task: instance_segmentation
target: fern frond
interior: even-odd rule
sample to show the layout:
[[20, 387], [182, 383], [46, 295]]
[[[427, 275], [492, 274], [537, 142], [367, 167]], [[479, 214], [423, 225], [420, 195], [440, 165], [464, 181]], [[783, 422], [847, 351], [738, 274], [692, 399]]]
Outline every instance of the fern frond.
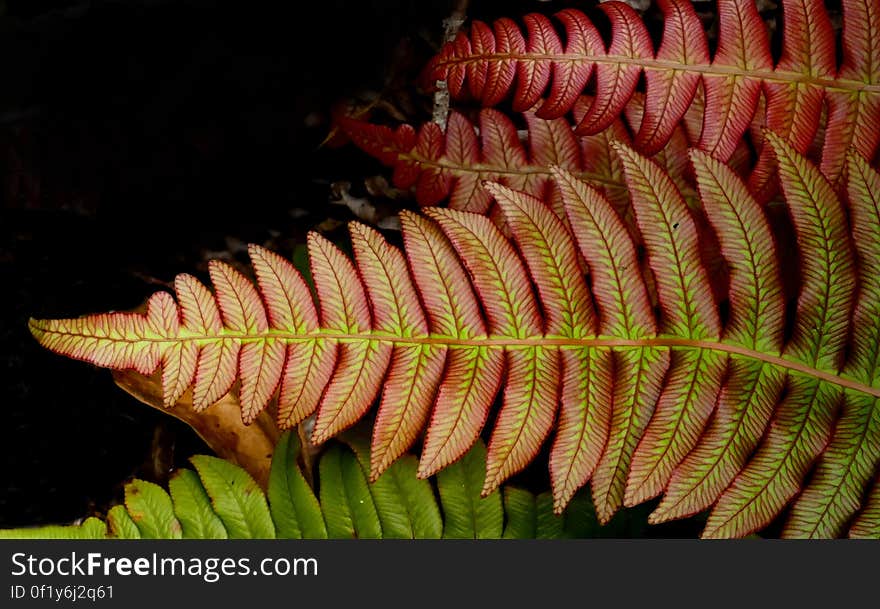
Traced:
[[343, 444], [335, 443], [320, 456], [318, 464], [320, 501], [306, 481], [298, 463], [300, 447], [295, 434], [282, 434], [272, 459], [272, 473], [266, 495], [245, 471], [227, 461], [199, 454], [190, 459], [196, 470], [179, 469], [174, 472], [167, 491], [156, 484], [136, 479], [125, 484], [125, 502], [109, 509], [105, 523], [95, 516], [85, 519], [82, 524], [0, 530], [0, 539], [47, 538], [74, 539], [114, 538], [121, 539], [181, 539], [271, 538], [298, 539], [355, 538], [414, 539], [463, 538], [502, 538], [525, 538], [595, 537], [601, 535], [619, 535], [617, 526], [603, 528], [598, 525], [588, 501], [582, 497], [562, 516], [554, 514], [546, 493], [536, 496], [525, 490], [509, 486], [496, 493], [480, 498], [486, 459], [486, 447], [479, 441], [459, 462], [443, 471], [434, 484], [416, 476], [417, 461], [411, 454], [401, 458], [373, 483], [366, 482], [371, 460], [368, 444], [355, 433], [346, 433]]
[[[34, 337], [51, 350], [106, 366], [149, 372], [162, 365], [166, 403], [172, 403], [186, 378], [202, 396], [222, 395], [239, 379], [243, 419], [255, 417], [280, 381], [279, 424], [289, 427], [317, 410], [313, 441], [322, 442], [360, 419], [382, 392], [371, 444], [369, 478], [375, 480], [411, 446], [428, 423], [417, 474], [425, 478], [460, 459], [479, 437], [503, 380], [503, 401], [491, 433], [482, 492], [486, 496], [533, 459], [555, 427], [550, 466], [554, 507], [560, 512], [579, 488], [591, 480], [599, 519], [605, 523], [622, 504], [632, 505], [666, 493], [652, 518], [659, 522], [712, 508], [705, 536], [743, 536], [766, 525], [797, 496], [786, 535], [839, 535], [858, 510], [880, 454], [877, 413], [880, 402], [880, 359], [878, 341], [880, 290], [872, 262], [878, 260], [878, 174], [854, 152], [849, 162], [848, 202], [842, 200], [819, 170], [776, 134], [768, 133], [797, 240], [798, 261], [799, 295], [791, 317], [786, 316], [772, 225], [735, 172], [702, 151], [691, 152], [703, 207], [730, 276], [724, 318], [713, 294], [694, 212], [662, 167], [621, 143], [614, 144], [632, 194], [631, 205], [649, 264], [640, 267], [637, 240], [603, 194], [559, 167], [552, 170], [568, 224], [535, 197], [494, 183], [487, 186], [514, 237], [508, 241], [489, 218], [457, 210], [430, 208], [425, 214], [401, 213], [405, 255], [371, 229], [354, 222], [350, 227], [355, 263], [317, 234], [308, 238], [318, 309], [291, 263], [252, 245], [259, 289], [222, 262], [210, 265], [215, 294], [187, 275], [175, 282], [178, 304], [167, 292], [153, 295], [144, 314], [119, 313], [68, 320], [30, 321]], [[356, 469], [339, 464], [327, 470], [351, 493], [365, 493]], [[372, 520], [356, 507], [333, 521], [340, 531]], [[299, 378], [304, 387], [284, 390], [288, 378]], [[272, 363], [281, 351], [285, 356], [280, 368]], [[330, 354], [316, 365], [315, 353]]]
[[492, 109], [482, 109], [477, 128], [458, 112], [450, 113], [445, 133], [434, 123], [425, 123], [417, 133], [408, 125], [391, 128], [349, 119], [342, 120], [340, 125], [356, 145], [394, 170], [392, 180], [399, 189], [414, 187], [416, 200], [422, 206], [434, 206], [448, 199], [448, 207], [485, 214], [491, 206], [491, 196], [480, 186], [485, 180], [496, 181], [542, 198], [548, 195], [553, 198], [550, 165], [557, 165], [576, 173], [581, 177], [604, 187], [611, 198], [625, 204], [626, 196], [619, 170], [608, 148], [608, 138], [627, 139], [628, 135], [622, 123], [616, 122], [608, 133], [584, 138], [577, 137], [566, 119], [545, 120], [537, 118], [532, 111], [523, 114], [528, 126], [528, 148], [521, 143], [514, 123], [502, 113]]
[[[546, 201], [560, 216], [564, 216], [563, 206], [551, 174], [551, 167], [561, 167], [599, 188], [631, 225], [632, 221], [627, 190], [621, 165], [610, 145], [613, 140], [630, 143], [628, 124], [641, 122], [641, 94], [634, 94], [628, 118], [618, 117], [603, 131], [594, 135], [577, 135], [567, 118], [541, 119], [532, 110], [522, 113], [527, 126], [527, 146], [521, 142], [515, 125], [506, 115], [493, 109], [481, 109], [478, 126], [471, 124], [463, 115], [452, 111], [445, 133], [434, 123], [424, 123], [417, 133], [411, 125], [402, 125], [394, 129], [351, 119], [341, 119], [340, 126], [358, 147], [394, 170], [392, 180], [399, 189], [413, 188], [417, 203], [422, 206], [434, 206], [444, 202], [450, 208], [490, 215], [492, 199], [481, 184], [486, 181], [494, 181]], [[677, 126], [667, 147], [657, 158], [688, 197], [695, 195], [687, 186], [687, 149], [691, 144], [683, 126]], [[572, 113], [576, 122], [586, 113], [592, 101], [583, 95], [575, 101]]]
[[[799, 153], [806, 154], [820, 126], [824, 134], [821, 170], [834, 186], [843, 174], [847, 149], [853, 148], [864, 158], [873, 159], [880, 140], [880, 1], [843, 0], [842, 64], [837, 65], [834, 36], [829, 15], [821, 0], [783, 0], [783, 52], [774, 66], [768, 34], [753, 0], [718, 0], [719, 32], [717, 49], [711, 59], [704, 30], [690, 2], [683, 0], [658, 0], [665, 19], [662, 43], [655, 53], [646, 28], [635, 12], [623, 3], [609, 2], [599, 5], [612, 24], [608, 49], [591, 20], [582, 12], [567, 8], [556, 15], [566, 42], [564, 47], [552, 21], [539, 14], [524, 16], [525, 33], [509, 19], [501, 19], [491, 27], [474, 21], [469, 35], [462, 33], [440, 51], [429, 67], [433, 78], [446, 81], [453, 97], [473, 96], [485, 106], [495, 105], [513, 91], [513, 108], [522, 112], [541, 102], [536, 115], [549, 120], [568, 112], [593, 77], [595, 81], [595, 100], [576, 128], [579, 134], [597, 134], [616, 120], [635, 91], [640, 74], [645, 73], [646, 87], [644, 114], [635, 139], [635, 148], [649, 155], [661, 150], [692, 102], [701, 82], [705, 92], [705, 108], [699, 148], [724, 161], [729, 160], [758, 109], [761, 90], [766, 98], [761, 118], [764, 125], [790, 142]], [[764, 145], [749, 184], [754, 193], [765, 193], [775, 168], [772, 150]], [[828, 111], [823, 123], [823, 105], [827, 103]]]

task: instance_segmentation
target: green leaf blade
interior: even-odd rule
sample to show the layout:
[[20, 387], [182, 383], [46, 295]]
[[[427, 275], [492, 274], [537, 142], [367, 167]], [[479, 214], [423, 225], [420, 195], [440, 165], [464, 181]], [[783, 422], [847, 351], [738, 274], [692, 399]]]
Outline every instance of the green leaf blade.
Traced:
[[443, 538], [470, 539], [496, 539], [501, 537], [504, 517], [501, 495], [497, 490], [481, 499], [481, 490], [484, 484], [487, 449], [479, 440], [462, 458], [437, 474], [437, 481], [445, 520]]
[[[548, 493], [541, 493], [535, 498], [536, 510], [536, 518], [537, 524], [535, 537], [538, 539], [557, 539], [565, 537], [565, 517], [554, 512], [554, 504], [552, 496]], [[573, 500], [569, 505], [575, 505], [575, 501]]]
[[[381, 525], [383, 538], [411, 539], [426, 538], [436, 539], [442, 537], [442, 520], [430, 481], [417, 478], [418, 460], [412, 455], [405, 455], [398, 459], [382, 474], [368, 485], [375, 504]], [[339, 438], [351, 447], [366, 476], [374, 462], [369, 438], [357, 428], [346, 432]]]
[[442, 537], [443, 524], [439, 509], [430, 484], [427, 480], [417, 478], [418, 461], [413, 455], [405, 455], [398, 460], [370, 486], [382, 524], [383, 538], [437, 539]]
[[136, 479], [125, 485], [125, 504], [129, 514], [141, 533], [141, 537], [147, 539], [178, 539], [182, 537], [182, 528], [180, 522], [176, 518], [171, 497], [158, 485], [142, 480]]
[[344, 539], [357, 538], [378, 539], [382, 538], [382, 527], [363, 470], [352, 452], [337, 444], [331, 447], [322, 457], [319, 464], [319, 471], [321, 483], [320, 494], [320, 502], [323, 507], [328, 536], [332, 539]]
[[565, 538], [572, 538], [576, 539], [606, 537], [619, 535], [614, 527], [609, 526], [604, 527], [600, 524], [595, 506], [587, 493], [581, 492], [574, 497], [562, 515], [564, 519], [563, 534]]
[[188, 539], [228, 539], [228, 534], [222, 522], [212, 508], [210, 498], [201, 483], [197, 474], [190, 469], [179, 469], [173, 473], [169, 481], [169, 490], [174, 508], [175, 514], [182, 527], [182, 537]]
[[210, 497], [214, 509], [226, 528], [230, 538], [237, 539], [263, 539], [275, 537], [275, 531], [265, 496], [253, 478], [241, 468], [219, 458], [203, 455], [194, 455], [190, 460], [197, 471], [204, 487]]
[[294, 432], [288, 431], [282, 435], [276, 447], [271, 466], [268, 493], [270, 511], [275, 525], [278, 538], [304, 539], [327, 539], [327, 530], [318, 500], [302, 473], [297, 462], [300, 446], [299, 439]]
[[32, 527], [25, 527], [10, 529], [0, 529], [0, 539], [62, 539], [66, 540], [87, 539], [105, 539], [108, 535], [107, 524], [95, 517], [89, 517], [80, 524], [72, 525], [52, 525]]
[[536, 537], [537, 531], [537, 520], [536, 499], [534, 495], [527, 490], [506, 486], [503, 491], [504, 508], [506, 519], [503, 535], [503, 539], [532, 539]]
[[141, 539], [141, 533], [135, 522], [130, 516], [124, 505], [115, 505], [108, 511], [107, 520], [110, 531], [110, 536], [119, 539]]

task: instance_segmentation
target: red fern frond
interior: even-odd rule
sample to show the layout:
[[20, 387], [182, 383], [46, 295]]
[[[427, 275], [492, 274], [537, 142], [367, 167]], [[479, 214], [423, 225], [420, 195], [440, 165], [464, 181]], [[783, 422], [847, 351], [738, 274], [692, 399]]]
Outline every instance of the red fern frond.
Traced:
[[[558, 118], [569, 110], [592, 78], [595, 99], [577, 126], [578, 134], [597, 134], [618, 118], [633, 94], [642, 71], [646, 78], [645, 112], [634, 143], [641, 152], [651, 155], [662, 149], [691, 104], [701, 82], [706, 94], [699, 148], [727, 162], [757, 113], [761, 91], [764, 95], [762, 123], [805, 155], [821, 126], [824, 134], [820, 169], [834, 186], [842, 177], [847, 149], [852, 147], [865, 159], [873, 159], [880, 142], [880, 1], [843, 0], [842, 63], [837, 65], [834, 36], [829, 16], [821, 0], [784, 0], [782, 57], [773, 65], [768, 34], [752, 0], [718, 0], [719, 26], [718, 48], [710, 59], [705, 33], [690, 2], [683, 0], [657, 0], [665, 18], [662, 42], [655, 53], [646, 29], [636, 13], [625, 4], [610, 1], [599, 6], [611, 21], [611, 39], [607, 48], [591, 20], [582, 12], [567, 8], [555, 16], [565, 34], [565, 47], [551, 20], [537, 13], [524, 17], [525, 34], [509, 19], [498, 20], [492, 29], [479, 21], [443, 48], [430, 65], [433, 78], [446, 81], [453, 98], [469, 94], [485, 105], [495, 105], [513, 89], [513, 108], [524, 112], [547, 96], [535, 114], [544, 119]], [[765, 199], [775, 167], [770, 149], [764, 146], [750, 181], [751, 190]]]
[[[417, 133], [410, 124], [394, 128], [343, 118], [339, 125], [358, 147], [394, 170], [392, 180], [399, 189], [413, 188], [417, 203], [422, 206], [433, 206], [444, 203], [451, 208], [493, 216], [492, 199], [481, 184], [486, 181], [494, 181], [549, 202], [550, 207], [564, 218], [563, 206], [551, 174], [553, 165], [567, 170], [601, 190], [631, 227], [635, 227], [621, 163], [611, 148], [612, 140], [630, 144], [628, 127], [642, 121], [642, 95], [635, 93], [625, 116], [617, 118], [603, 131], [595, 135], [578, 136], [566, 118], [541, 119], [532, 111], [523, 112], [523, 117], [527, 126], [527, 146], [522, 142], [512, 120], [497, 110], [484, 109], [480, 112], [478, 125], [472, 125], [461, 113], [451, 112], [445, 133], [434, 123], [425, 123]], [[682, 191], [691, 207], [698, 208], [699, 202], [688, 175], [687, 149], [697, 142], [690, 139], [683, 123], [675, 128], [666, 147], [656, 158]], [[582, 97], [574, 102], [572, 114], [576, 122], [585, 115], [591, 103], [590, 97]], [[744, 144], [740, 141], [739, 161], [748, 158]]]
[[[392, 181], [399, 189], [414, 187], [416, 200], [420, 206], [434, 206], [446, 201], [449, 208], [486, 214], [493, 200], [481, 186], [484, 181], [495, 181], [544, 199], [557, 201], [555, 208], [561, 210], [561, 203], [553, 192], [550, 165], [560, 166], [597, 185], [613, 200], [625, 207], [627, 199], [619, 164], [610, 152], [609, 139], [629, 140], [623, 122], [617, 121], [608, 132], [595, 136], [577, 137], [566, 119], [542, 120], [529, 111], [523, 114], [528, 127], [528, 146], [523, 145], [513, 122], [502, 113], [491, 109], [482, 109], [478, 126], [472, 125], [461, 113], [450, 113], [445, 134], [436, 123], [424, 123], [417, 135], [411, 126], [403, 125], [394, 129], [350, 119], [341, 120], [340, 126], [356, 145], [394, 170]], [[586, 107], [584, 102], [575, 108], [576, 113]]]

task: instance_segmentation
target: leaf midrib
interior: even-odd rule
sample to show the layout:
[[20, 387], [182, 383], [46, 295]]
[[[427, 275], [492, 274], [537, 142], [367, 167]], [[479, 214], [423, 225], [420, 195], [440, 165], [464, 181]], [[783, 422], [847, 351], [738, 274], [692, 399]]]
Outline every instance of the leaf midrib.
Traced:
[[440, 69], [444, 66], [479, 62], [520, 61], [561, 63], [565, 62], [577, 64], [589, 63], [608, 66], [633, 65], [646, 70], [670, 71], [675, 70], [702, 74], [733, 77], [738, 77], [772, 83], [814, 85], [830, 91], [869, 92], [880, 94], [880, 84], [868, 83], [842, 78], [826, 78], [816, 77], [806, 73], [783, 70], [746, 70], [738, 66], [707, 64], [688, 64], [677, 61], [610, 55], [602, 57], [587, 57], [578, 54], [534, 53], [492, 53], [445, 58], [438, 62], [436, 69]]
[[243, 343], [275, 339], [294, 343], [323, 340], [334, 340], [340, 342], [376, 341], [396, 345], [437, 345], [455, 348], [497, 347], [502, 348], [566, 347], [579, 348], [616, 349], [639, 348], [670, 348], [701, 349], [722, 352], [768, 363], [786, 370], [804, 375], [875, 397], [880, 397], [880, 387], [874, 387], [850, 377], [815, 368], [801, 362], [778, 355], [756, 351], [732, 342], [685, 338], [674, 336], [659, 336], [636, 339], [603, 336], [582, 338], [575, 338], [556, 336], [537, 336], [521, 338], [494, 335], [483, 337], [462, 338], [436, 335], [410, 336], [406, 337], [377, 332], [363, 333], [347, 333], [334, 331], [299, 334], [270, 329], [262, 333], [252, 334], [226, 331], [212, 336], [198, 335], [191, 336], [115, 338], [44, 329], [32, 320], [31, 329], [36, 333], [116, 342], [137, 343], [175, 343], [191, 341], [200, 344], [229, 340], [238, 340]]

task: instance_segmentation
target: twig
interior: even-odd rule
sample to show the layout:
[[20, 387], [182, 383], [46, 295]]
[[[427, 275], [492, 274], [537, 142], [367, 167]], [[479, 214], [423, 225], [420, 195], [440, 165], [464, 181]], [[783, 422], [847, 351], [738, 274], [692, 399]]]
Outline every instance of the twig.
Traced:
[[[447, 84], [445, 80], [437, 80], [435, 83], [435, 91], [433, 101], [432, 121], [437, 124], [445, 131], [449, 112], [449, 103], [450, 99]], [[465, 21], [469, 0], [456, 0], [451, 15], [443, 21], [444, 34], [443, 39], [444, 43], [453, 41]]]

